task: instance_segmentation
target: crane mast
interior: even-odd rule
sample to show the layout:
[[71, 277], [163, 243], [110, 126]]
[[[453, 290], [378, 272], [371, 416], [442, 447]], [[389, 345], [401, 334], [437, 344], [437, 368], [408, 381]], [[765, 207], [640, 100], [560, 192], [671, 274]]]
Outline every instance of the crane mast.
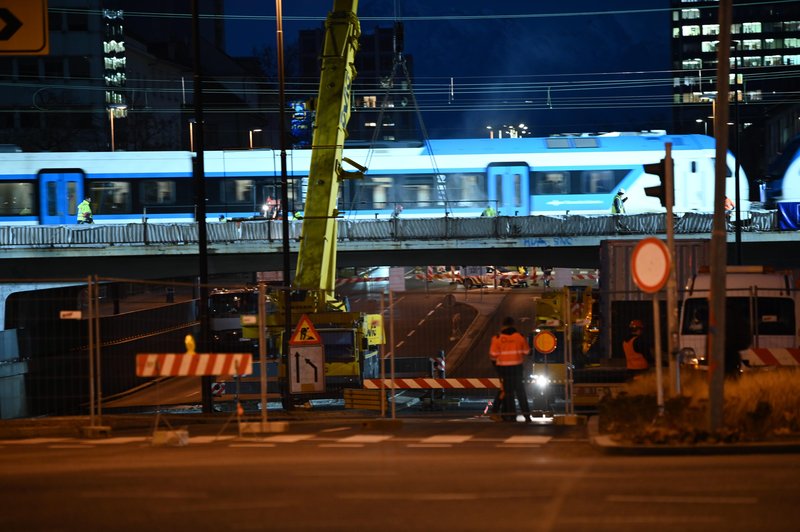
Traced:
[[[360, 387], [363, 379], [377, 377], [380, 361], [379, 350], [384, 338], [382, 316], [351, 311], [335, 295], [337, 239], [337, 201], [341, 179], [362, 178], [366, 168], [342, 156], [351, 109], [350, 104], [352, 83], [356, 73], [354, 63], [361, 28], [356, 13], [358, 0], [334, 0], [334, 7], [327, 18], [309, 173], [296, 272], [287, 297], [278, 297], [273, 293], [271, 300], [278, 311], [265, 317], [266, 328], [275, 345], [282, 345], [286, 313], [291, 312], [292, 321], [296, 324], [302, 315], [308, 317], [321, 336], [324, 350], [324, 378], [327, 392], [336, 392], [348, 387]], [[289, 353], [280, 352], [282, 363], [281, 374], [293, 377], [287, 363]], [[342, 161], [349, 162], [357, 171], [344, 171]], [[244, 328], [243, 335], [247, 338], [255, 338], [252, 329]]]
[[343, 150], [351, 110], [350, 105], [352, 83], [356, 73], [354, 64], [360, 33], [360, 26], [356, 13], [358, 0], [335, 0], [333, 11], [328, 15], [322, 59], [320, 83], [316, 107], [317, 111], [312, 140], [312, 152], [296, 273], [292, 288], [305, 292], [304, 304], [295, 304], [305, 312], [321, 312], [345, 309], [334, 295], [336, 272], [337, 235], [337, 202], [340, 180], [363, 177], [364, 168], [350, 161], [359, 171], [349, 173], [342, 168]]

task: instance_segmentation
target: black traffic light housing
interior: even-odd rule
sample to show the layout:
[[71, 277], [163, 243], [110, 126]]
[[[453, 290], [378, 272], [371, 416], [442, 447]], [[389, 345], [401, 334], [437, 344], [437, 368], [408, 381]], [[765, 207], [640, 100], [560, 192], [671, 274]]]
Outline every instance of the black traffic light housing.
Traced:
[[[645, 187], [645, 195], [658, 198], [663, 207], [667, 207], [666, 196], [665, 173], [666, 164], [665, 159], [661, 159], [658, 163], [644, 164], [644, 173], [651, 174], [658, 176], [661, 181], [661, 185], [649, 187]], [[674, 192], [672, 195], [672, 206], [674, 206]], [[674, 164], [670, 157], [670, 162], [674, 170], [674, 168]], [[674, 177], [674, 172], [672, 174]]]

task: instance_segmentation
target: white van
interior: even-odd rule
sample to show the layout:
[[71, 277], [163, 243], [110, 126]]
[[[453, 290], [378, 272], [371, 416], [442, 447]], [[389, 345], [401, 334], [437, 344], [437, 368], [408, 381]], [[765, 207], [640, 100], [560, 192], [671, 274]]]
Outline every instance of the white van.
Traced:
[[[793, 286], [791, 274], [773, 272], [767, 268], [755, 266], [728, 266], [726, 276], [726, 313], [731, 313], [749, 332], [752, 348], [794, 348], [800, 345], [800, 333], [797, 322], [799, 297]], [[699, 364], [705, 364], [708, 359], [707, 342], [710, 287], [710, 272], [702, 268], [698, 274], [689, 279], [681, 308], [679, 334], [679, 348], [684, 362]]]

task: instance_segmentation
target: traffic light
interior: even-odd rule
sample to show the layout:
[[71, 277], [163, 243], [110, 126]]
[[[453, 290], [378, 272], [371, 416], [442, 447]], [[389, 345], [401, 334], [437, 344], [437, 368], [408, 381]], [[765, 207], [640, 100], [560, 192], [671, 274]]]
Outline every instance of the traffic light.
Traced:
[[[647, 196], [655, 197], [658, 198], [662, 206], [666, 208], [666, 196], [665, 173], [666, 164], [665, 159], [661, 159], [658, 163], [644, 164], [644, 172], [658, 176], [661, 181], [661, 185], [649, 187], [645, 187], [645, 192]], [[671, 194], [673, 202], [672, 203], [674, 207], [674, 194]], [[670, 158], [670, 162], [674, 169], [674, 164]], [[672, 175], [674, 176], [674, 171]]]

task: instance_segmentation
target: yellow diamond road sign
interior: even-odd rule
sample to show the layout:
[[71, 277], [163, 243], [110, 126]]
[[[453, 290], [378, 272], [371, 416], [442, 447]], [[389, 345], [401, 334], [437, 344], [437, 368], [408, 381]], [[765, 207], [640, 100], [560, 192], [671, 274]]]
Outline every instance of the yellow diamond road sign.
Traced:
[[4, 56], [23, 55], [45, 55], [49, 53], [47, 5], [47, 0], [5, 0], [0, 5], [0, 55]]

